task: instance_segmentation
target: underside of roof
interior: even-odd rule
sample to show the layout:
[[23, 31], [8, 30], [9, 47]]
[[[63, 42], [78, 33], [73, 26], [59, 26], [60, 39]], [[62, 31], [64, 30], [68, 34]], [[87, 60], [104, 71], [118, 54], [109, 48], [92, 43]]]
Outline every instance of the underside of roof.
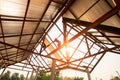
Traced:
[[91, 73], [102, 58], [107, 52], [111, 52], [115, 53], [120, 54], [120, 4], [119, 0], [0, 0], [0, 67], [3, 68], [7, 67], [15, 69], [23, 70], [28, 71], [37, 71], [50, 72], [52, 67], [51, 64], [54, 59], [56, 61], [55, 68], [56, 70], [60, 70], [67, 69], [67, 68], [85, 72], [86, 72], [88, 69]]

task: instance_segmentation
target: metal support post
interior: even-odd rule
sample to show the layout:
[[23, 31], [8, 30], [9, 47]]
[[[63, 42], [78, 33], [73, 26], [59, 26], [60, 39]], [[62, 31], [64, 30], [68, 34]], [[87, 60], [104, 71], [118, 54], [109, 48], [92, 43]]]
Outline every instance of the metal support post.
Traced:
[[50, 80], [54, 80], [55, 76], [55, 67], [56, 61], [54, 59], [52, 62], [51, 75]]
[[91, 76], [89, 70], [87, 68], [87, 72], [88, 80], [91, 80]]
[[29, 70], [26, 76], [26, 79], [25, 80], [29, 79], [28, 78], [29, 72]]
[[37, 70], [34, 80], [37, 80], [38, 72]]
[[34, 69], [31, 73], [30, 79], [34, 78], [33, 77]]

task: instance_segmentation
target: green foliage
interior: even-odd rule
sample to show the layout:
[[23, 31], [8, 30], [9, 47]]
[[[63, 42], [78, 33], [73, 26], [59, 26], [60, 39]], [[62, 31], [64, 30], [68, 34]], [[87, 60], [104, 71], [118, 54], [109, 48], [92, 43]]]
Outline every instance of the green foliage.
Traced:
[[116, 76], [111, 79], [109, 80], [120, 80], [120, 78]]
[[[44, 73], [42, 73], [37, 76], [37, 80], [50, 80], [50, 74]], [[57, 72], [55, 76], [55, 80], [62, 80], [62, 78], [59, 78], [59, 72]]]
[[40, 73], [37, 77], [37, 80], [50, 80], [50, 75], [43, 73], [41, 75]]
[[58, 70], [55, 74], [55, 80], [62, 80], [61, 76], [60, 78], [59, 76], [60, 72]]
[[20, 80], [19, 75], [18, 73], [14, 73], [13, 75], [12, 73], [11, 80]]
[[0, 80], [10, 80], [10, 71], [7, 71], [7, 72], [3, 74]]
[[[25, 79], [24, 75], [20, 75], [17, 73], [13, 73], [10, 77], [10, 71], [6, 71], [8, 72], [4, 73], [0, 80], [25, 80]], [[53, 80], [83, 80], [83, 78], [82, 77], [78, 78], [79, 77], [74, 78], [64, 77], [66, 78], [59, 77], [59, 72], [56, 72], [55, 75], [55, 79]], [[37, 75], [37, 76], [36, 80], [50, 80], [50, 75], [51, 74], [44, 73]], [[32, 80], [36, 79], [35, 78], [35, 76], [33, 76], [29, 79]]]
[[57, 78], [54, 79], [56, 80], [62, 80], [62, 78], [61, 77], [57, 77]]
[[82, 77], [78, 78], [80, 77], [75, 77], [74, 80], [84, 80], [84, 78]]
[[25, 79], [24, 75], [20, 75], [20, 80], [25, 80]]
[[66, 77], [65, 77], [61, 80], [74, 80], [74, 78]]
[[3, 74], [0, 80], [25, 80], [24, 75], [20, 75], [20, 77], [18, 73], [13, 73], [10, 77], [10, 71], [7, 71], [7, 72]]

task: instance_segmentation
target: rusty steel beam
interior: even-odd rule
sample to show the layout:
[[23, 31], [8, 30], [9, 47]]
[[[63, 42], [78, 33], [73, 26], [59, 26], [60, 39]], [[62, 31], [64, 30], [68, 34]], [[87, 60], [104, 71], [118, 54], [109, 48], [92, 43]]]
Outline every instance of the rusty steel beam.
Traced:
[[[90, 71], [90, 74], [96, 66], [100, 61], [102, 59], [106, 52], [104, 54], [103, 53], [101, 57], [100, 55], [100, 57], [97, 61], [93, 66]], [[93, 57], [89, 64], [88, 63], [88, 68], [91, 64], [91, 63], [95, 60], [97, 55], [93, 56]], [[97, 53], [99, 53], [101, 49], [99, 49]]]
[[[30, 62], [33, 62], [34, 63], [35, 60], [39, 66], [41, 66], [40, 63], [41, 63], [44, 69], [47, 70], [47, 68], [45, 67], [45, 65], [43, 65], [43, 63], [39, 60], [39, 62], [36, 60], [36, 58], [38, 59], [37, 57], [35, 58], [34, 56], [32, 56], [34, 58], [34, 61], [31, 60]], [[37, 55], [36, 55], [37, 56]], [[39, 63], [40, 62], [40, 63]]]
[[[46, 65], [47, 66], [49, 67], [49, 66], [45, 60], [44, 60], [42, 56], [40, 56], [35, 55], [35, 59], [36, 57], [38, 61], [44, 66], [45, 66], [42, 62], [43, 61]], [[38, 58], [39, 57], [42, 59], [42, 61]], [[38, 51], [35, 52], [40, 53]], [[33, 56], [33, 55], [32, 54], [32, 56]]]
[[[20, 16], [7, 15], [5, 15], [1, 14], [0, 16], [3, 18], [7, 18], [12, 19], [10, 18], [19, 19], [24, 19], [24, 17]], [[29, 17], [25, 17], [29, 20], [38, 20], [38, 18]]]
[[112, 45], [116, 45], [111, 39], [107, 37], [105, 33], [99, 30], [98, 31], [100, 34], [101, 32], [101, 35], [107, 39]]
[[[15, 64], [13, 65], [12, 66], [16, 68], [19, 67], [20, 68], [21, 67], [21, 70], [25, 70], [23, 69], [22, 68], [24, 66]], [[32, 68], [30, 67], [24, 67], [27, 69], [31, 69], [32, 71]], [[23, 64], [23, 63], [22, 62], [22, 64]]]
[[[97, 26], [93, 28], [100, 30], [102, 30], [102, 31], [111, 33], [115, 34], [120, 35], [120, 28], [113, 26], [106, 25], [100, 24], [101, 25], [97, 25]], [[67, 22], [76, 24], [81, 25], [85, 27], [87, 27], [93, 24], [91, 23], [93, 22], [89, 22], [80, 20], [71, 19], [67, 18], [63, 18], [63, 20], [65, 20]]]
[[[0, 17], [0, 21], [1, 33], [3, 37], [3, 42], [5, 42], [4, 32], [3, 27], [2, 20], [1, 19], [1, 15]], [[7, 49], [6, 45], [4, 45], [5, 49], [5, 54], [8, 55], [7, 51], [6, 47]]]
[[[22, 20], [24, 20], [22, 24], [21, 29], [20, 35], [18, 43], [18, 47], [20, 47], [22, 37], [23, 31], [25, 24], [25, 22], [28, 11], [30, 4], [30, 0], [28, 0], [27, 3], [24, 15], [24, 19]], [[19, 49], [17, 49], [17, 54], [18, 56]], [[17, 61], [17, 57], [16, 55], [16, 59]]]
[[[113, 2], [114, 5], [110, 5], [112, 4], [108, 1], [110, 0], [105, 0], [105, 1], [111, 9], [115, 6], [117, 5], [115, 4], [114, 0], [110, 1]], [[115, 14], [120, 18], [119, 12], [118, 14]], [[120, 0], [118, 0], [118, 1], [119, 1]]]
[[[78, 68], [79, 66], [83, 61], [82, 59], [77, 66]], [[95, 43], [94, 43], [90, 46], [90, 50], [92, 48]], [[86, 54], [90, 51], [88, 50], [84, 56], [84, 57], [88, 55]]]
[[116, 51], [111, 51], [112, 53], [119, 54], [120, 56], [120, 52]]
[[[105, 45], [99, 40], [91, 34], [90, 33], [86, 33], [85, 35], [81, 35], [87, 38], [89, 41], [93, 42], [95, 45], [99, 46], [99, 47], [104, 49]], [[77, 26], [71, 25], [71, 26], [68, 23], [67, 26], [68, 26], [74, 30], [79, 33], [82, 30], [79, 29], [80, 28], [80, 25], [78, 26], [78, 29]], [[101, 44], [97, 44], [99, 42], [99, 43], [102, 43], [102, 45]], [[88, 35], [91, 39], [88, 38]], [[77, 28], [78, 30], [74, 29]], [[93, 39], [92, 41], [91, 39]], [[104, 45], [104, 47], [102, 45]], [[72, 21], [71, 19], [70, 20]], [[93, 41], [93, 40], [95, 40]], [[74, 35], [74, 34], [73, 34]], [[93, 37], [94, 37], [94, 38]], [[79, 39], [79, 38], [78, 39]]]
[[62, 62], [66, 62], [65, 61], [58, 59], [50, 57], [48, 57], [45, 55], [40, 54], [32, 51], [21, 48], [17, 46], [13, 45], [0, 41], [0, 43], [5, 45], [10, 46], [17, 49], [23, 50], [23, 51], [28, 53], [25, 53], [29, 55], [34, 54], [44, 57], [55, 60]]
[[82, 69], [78, 69], [74, 67], [68, 66], [67, 69], [77, 70], [78, 71], [82, 72], [86, 72], [86, 71]]
[[84, 15], [97, 4], [101, 1], [99, 0], [98, 0], [92, 4], [85, 12], [80, 15], [77, 19], [79, 19]]
[[63, 4], [63, 2], [61, 1], [50, 0], [53, 2], [59, 4]]
[[[120, 36], [115, 35], [117, 36], [106, 35], [106, 37], [115, 38], [120, 38]], [[104, 37], [101, 35], [93, 35], [96, 37]]]
[[[11, 58], [12, 59], [16, 57], [16, 56], [16, 53], [12, 53], [14, 54], [11, 54], [3, 56], [3, 59], [7, 58], [6, 57], [10, 59]], [[18, 56], [20, 56], [17, 58], [25, 58], [21, 56], [23, 56], [23, 53], [18, 52], [21, 53], [17, 55]], [[1, 58], [0, 57], [0, 59], [1, 59]], [[16, 59], [16, 61], [17, 61], [17, 60]]]
[[71, 58], [70, 56], [70, 60], [71, 60], [73, 56], [81, 44], [84, 39], [84, 36], [80, 41], [80, 43], [79, 41], [77, 46], [77, 48], [76, 46], [74, 53], [73, 51]]
[[[4, 59], [5, 61], [4, 60], [5, 65], [7, 61], [8, 63], [9, 61], [13, 63], [11, 63], [6, 66], [2, 66], [4, 67], [8, 67], [7, 66], [15, 64], [16, 63], [26, 64], [28, 63], [24, 63], [20, 61], [16, 61], [12, 59]], [[35, 66], [35, 65], [34, 64], [34, 66]]]
[[72, 62], [80, 61], [84, 59], [92, 57], [97, 55], [104, 54], [107, 52], [114, 50], [118, 48], [120, 48], [120, 46], [116, 46], [114, 47], [105, 49], [104, 51], [101, 51], [97, 53], [92, 54], [88, 56], [86, 56], [82, 58], [71, 61]]
[[87, 32], [88, 30], [97, 26], [101, 23], [108, 19], [109, 18], [117, 13], [120, 9], [120, 5], [113, 8], [113, 9], [109, 11], [98, 19], [89, 26], [87, 27], [83, 30], [74, 36], [70, 39], [69, 39], [67, 43], [64, 43], [56, 49], [51, 52], [46, 56], [49, 57], [50, 57], [51, 54], [53, 54], [59, 50], [67, 44], [71, 42], [77, 38], [81, 35]]
[[[101, 60], [105, 54], [104, 52], [102, 55], [93, 67], [90, 72], [90, 73], [94, 70], [97, 65]], [[95, 55], [95, 57], [96, 57], [96, 56]]]
[[[33, 71], [34, 69], [36, 73], [37, 72], [33, 65], [32, 65], [28, 59], [27, 57], [27, 60], [28, 64], [32, 67]], [[38, 68], [38, 67], [37, 66], [37, 68]]]
[[[60, 68], [56, 68], [55, 71], [58, 71], [67, 69], [78, 70], [76, 71], [86, 72], [86, 70], [80, 69], [78, 69], [74, 67], [68, 66], [66, 66], [68, 65], [64, 66]], [[51, 72], [51, 69], [50, 69], [46, 72]]]
[[[39, 20], [39, 22], [38, 22], [36, 27], [31, 37], [29, 42], [27, 43], [29, 43], [26, 48], [27, 50], [29, 46], [29, 45], [31, 42], [34, 36], [36, 31], [37, 31], [38, 28], [41, 23], [40, 23], [44, 17], [44, 16], [48, 9], [51, 3], [51, 1], [49, 1], [46, 7], [45, 8], [45, 9], [42, 15], [41, 14], [41, 18]], [[40, 35], [40, 37], [41, 37], [41, 36]]]
[[[66, 0], [64, 4], [62, 4], [61, 9], [60, 7], [57, 13], [56, 13], [52, 20], [53, 22], [52, 26], [51, 24], [50, 26], [51, 23], [47, 26], [46, 31], [39, 39], [37, 42], [39, 42], [37, 43], [41, 42], [41, 39], [42, 41], [44, 37], [54, 25], [54, 23], [56, 23], [59, 19], [69, 8], [75, 1], [76, 0], [68, 0], [70, 1]], [[36, 47], [35, 45], [34, 50]]]
[[[54, 69], [56, 70], [54, 71], [58, 71], [67, 69], [76, 70], [82, 72], [86, 72], [86, 70], [80, 69], [73, 67], [69, 66], [65, 66], [63, 67]], [[46, 72], [51, 72], [51, 70], [50, 70]]]
[[120, 5], [120, 1], [118, 0], [114, 0], [115, 4], [119, 6]]
[[33, 20], [25, 19], [27, 20], [19, 19], [11, 19], [5, 18], [1, 18], [2, 21], [20, 21], [33, 22], [52, 22], [50, 21], [45, 21]]
[[23, 70], [16, 68], [10, 67], [10, 66], [6, 68], [11, 69], [22, 71], [27, 71], [31, 72], [33, 71], [27, 70]]
[[[43, 18], [49, 7], [51, 3], [51, 1], [49, 1], [41, 17], [39, 20], [39, 21], [33, 33], [31, 39], [30, 37], [30, 41], [29, 41], [27, 46], [26, 49], [27, 50], [32, 40], [34, 35], [35, 35], [35, 33], [39, 26], [41, 21], [42, 21]], [[28, 60], [29, 64], [31, 63], [29, 62]]]
[[[61, 35], [61, 34], [57, 37], [55, 37], [57, 38], [53, 41], [49, 35], [48, 34], [45, 36], [49, 36], [47, 37], [51, 40], [51, 44], [46, 38], [44, 41], [45, 44], [47, 45], [46, 48], [47, 48], [51, 51], [53, 51], [55, 49], [52, 45], [52, 43], [57, 47], [61, 45], [59, 40], [56, 39]], [[61, 59], [60, 55], [57, 53], [54, 54], [54, 55], [57, 59]], [[65, 58], [65, 57], [61, 51], [59, 51], [61, 55]], [[58, 42], [58, 45], [55, 44], [55, 42]], [[47, 43], [48, 44], [46, 44], [46, 43]]]
[[[17, 37], [22, 36], [20, 35], [13, 35], [15, 34], [11, 35], [0, 36], [0, 38], [4, 38], [2, 37], [6, 38], [13, 37]], [[22, 34], [23, 37], [24, 36], [28, 36], [33, 34]], [[36, 35], [40, 34], [39, 35], [44, 33], [36, 33], [34, 34]]]
[[[26, 46], [28, 44], [23, 44], [19, 46], [23, 47], [21, 46]], [[14, 47], [9, 47], [11, 48], [5, 48], [8, 49], [12, 49]], [[0, 49], [0, 51], [6, 50], [4, 49]], [[31, 45], [34, 44], [36, 43], [31, 43]], [[14, 46], [16, 46], [15, 44]]]
[[[63, 22], [63, 33], [64, 39], [64, 43], [67, 43], [68, 39], [67, 29], [66, 22]], [[68, 63], [70, 61], [70, 57], [68, 52], [67, 49], [68, 45], [65, 45], [65, 50], [66, 58], [65, 58]]]
[[[53, 51], [55, 48], [51, 45], [47, 47], [50, 51]], [[60, 55], [57, 53], [54, 54], [54, 55], [57, 59], [61, 59]], [[46, 38], [44, 41], [45, 45], [47, 45], [51, 44]], [[50, 40], [53, 40], [49, 37], [51, 36], [48, 36]], [[52, 41], [55, 46], [57, 47], [53, 41]]]
[[[39, 57], [43, 60], [42, 61], [46, 64], [46, 66], [50, 67], [49, 66], [45, 60], [44, 60], [42, 56]], [[40, 61], [40, 60], [39, 59], [39, 61]]]

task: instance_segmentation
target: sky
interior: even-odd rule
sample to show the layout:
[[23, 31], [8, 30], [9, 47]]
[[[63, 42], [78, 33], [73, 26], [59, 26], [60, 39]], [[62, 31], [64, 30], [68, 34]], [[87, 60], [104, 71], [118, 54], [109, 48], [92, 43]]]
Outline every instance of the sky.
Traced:
[[93, 80], [97, 80], [94, 78], [97, 78], [99, 80], [101, 78], [104, 80], [110, 80], [110, 78], [114, 76], [118, 76], [117, 72], [116, 72], [117, 70], [120, 74], [120, 55], [113, 53], [107, 53], [100, 62], [91, 74], [91, 75], [93, 79]]
[[[107, 52], [99, 63], [96, 67], [91, 74], [91, 76], [92, 80], [101, 80], [99, 79], [105, 80], [109, 80], [114, 76], [118, 76], [117, 72], [116, 72], [117, 70], [120, 74], [120, 55], [113, 53]], [[84, 77], [84, 80], [88, 80], [87, 75], [87, 74], [82, 72], [66, 69], [68, 70], [65, 70], [61, 71], [61, 76], [74, 77]], [[61, 23], [62, 22], [61, 19], [60, 19], [57, 24], [62, 26]], [[55, 31], [57, 31], [57, 30], [53, 30], [55, 34]]]
[[[109, 80], [114, 76], [118, 76], [117, 72], [116, 72], [117, 70], [120, 74], [120, 55], [114, 53], [110, 53], [110, 52], [106, 54], [99, 63], [96, 67], [91, 74], [91, 76], [92, 80], [102, 80], [100, 79], [105, 80]], [[87, 74], [82, 72], [70, 70], [65, 70], [61, 72], [62, 77], [63, 76], [72, 77], [84, 77], [84, 80], [88, 80], [87, 75]]]
[[[102, 80], [100, 79], [105, 80], [110, 80], [112, 77], [117, 76], [118, 76], [117, 72], [116, 72], [117, 70], [120, 74], [120, 55], [113, 53], [108, 52], [108, 53], [105, 54], [105, 55], [96, 67], [91, 74], [91, 76], [92, 80]], [[87, 75], [87, 73], [77, 71], [73, 70], [66, 69], [68, 70], [64, 70], [60, 72], [60, 76], [65, 77], [84, 77], [84, 80], [88, 80]], [[18, 72], [20, 73], [18, 74], [22, 74], [27, 75], [27, 72], [15, 70], [10, 70], [13, 72], [11, 73]], [[8, 69], [5, 71], [9, 70], [11, 69]], [[30, 73], [29, 76], [31, 75]]]

